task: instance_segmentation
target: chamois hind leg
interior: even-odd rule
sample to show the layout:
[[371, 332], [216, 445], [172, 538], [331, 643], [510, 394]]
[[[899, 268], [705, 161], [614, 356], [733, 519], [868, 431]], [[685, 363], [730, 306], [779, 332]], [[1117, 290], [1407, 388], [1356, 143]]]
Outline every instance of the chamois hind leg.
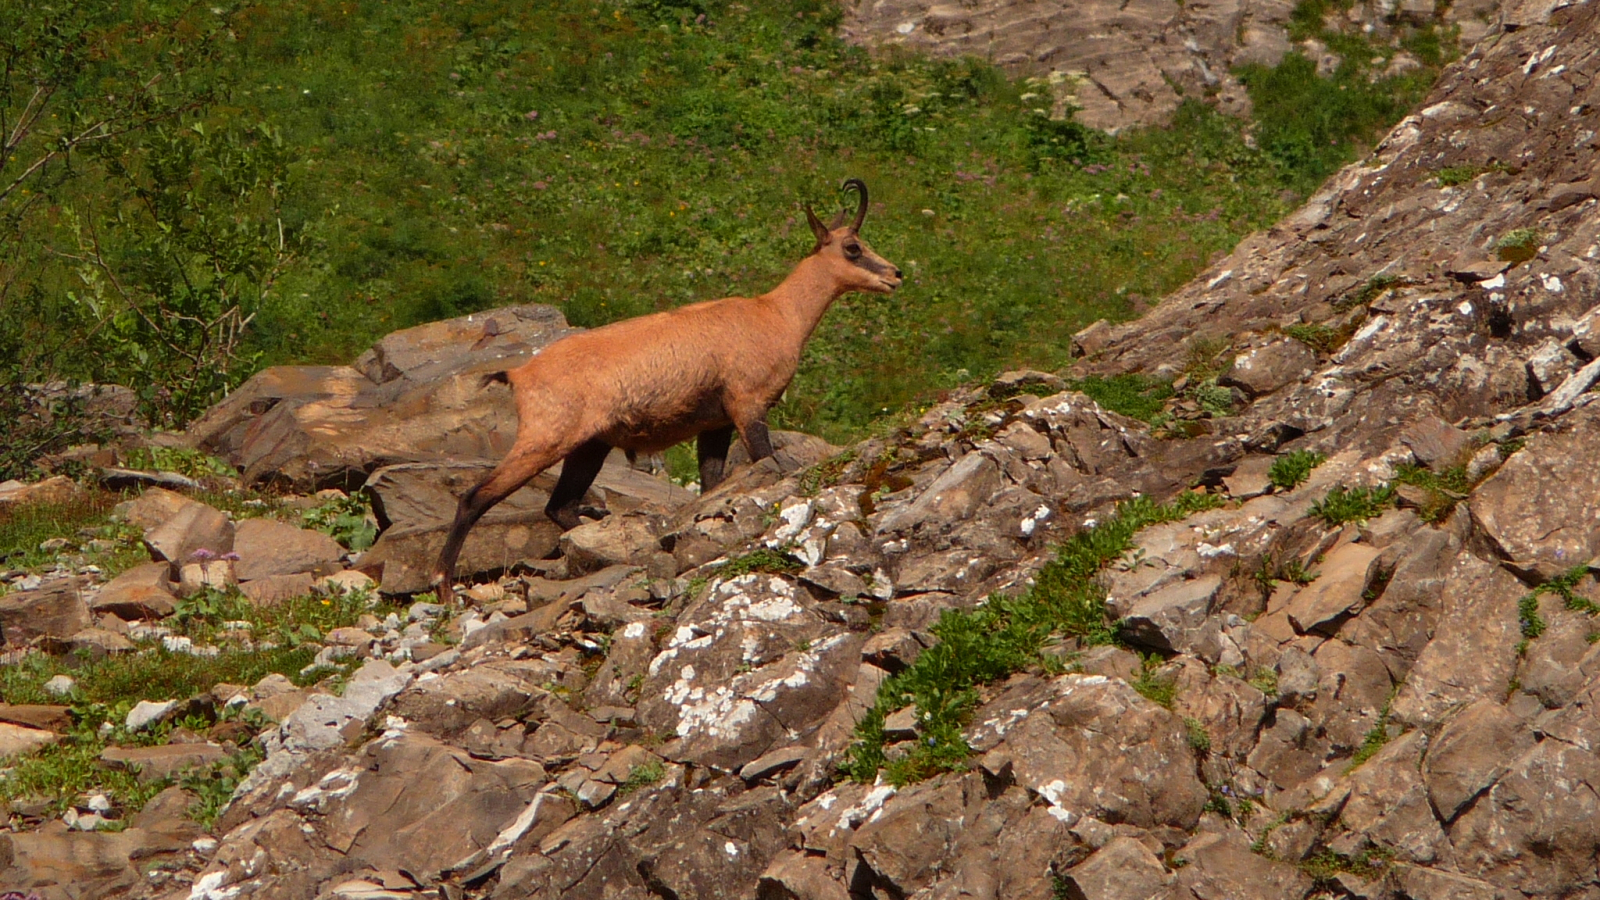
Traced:
[[557, 484], [545, 508], [546, 515], [565, 531], [580, 525], [580, 514], [598, 518], [607, 513], [594, 508], [581, 506], [582, 498], [603, 466], [605, 460], [611, 449], [605, 442], [595, 439], [582, 445], [566, 456]]
[[725, 479], [726, 461], [734, 432], [733, 425], [702, 431], [698, 436], [696, 442], [701, 494], [707, 494], [713, 490]]
[[512, 452], [486, 479], [475, 486], [461, 498], [455, 517], [436, 566], [434, 576], [438, 598], [442, 602], [448, 602], [459, 556], [469, 531], [488, 510], [509, 496], [561, 457], [553, 447], [524, 453]]
[[766, 412], [763, 408], [758, 414], [749, 416], [742, 421], [736, 417], [735, 423], [752, 461], [755, 462], [773, 456], [774, 452], [766, 419]]

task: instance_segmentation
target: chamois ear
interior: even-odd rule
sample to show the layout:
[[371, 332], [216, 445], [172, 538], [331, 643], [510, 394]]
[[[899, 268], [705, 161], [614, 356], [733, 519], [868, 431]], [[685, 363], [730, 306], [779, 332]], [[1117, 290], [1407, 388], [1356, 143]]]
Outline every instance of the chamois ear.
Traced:
[[831, 235], [829, 230], [819, 219], [809, 204], [804, 207], [808, 222], [816, 238], [817, 243], [813, 252], [820, 249], [831, 241]]

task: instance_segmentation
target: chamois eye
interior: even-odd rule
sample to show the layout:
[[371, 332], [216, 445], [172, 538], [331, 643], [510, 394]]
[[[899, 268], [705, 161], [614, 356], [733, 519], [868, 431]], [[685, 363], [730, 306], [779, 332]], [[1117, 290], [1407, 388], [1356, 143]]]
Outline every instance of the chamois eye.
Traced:
[[862, 251], [860, 245], [856, 244], [849, 244], [844, 247], [846, 255], [852, 258], [859, 257]]

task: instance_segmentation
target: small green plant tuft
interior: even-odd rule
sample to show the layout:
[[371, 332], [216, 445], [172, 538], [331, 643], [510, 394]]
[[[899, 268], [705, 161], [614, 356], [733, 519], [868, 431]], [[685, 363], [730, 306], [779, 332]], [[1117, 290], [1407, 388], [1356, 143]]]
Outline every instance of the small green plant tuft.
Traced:
[[786, 553], [763, 547], [741, 555], [729, 558], [727, 562], [717, 569], [717, 576], [724, 578], [732, 578], [751, 573], [786, 574], [798, 571], [804, 567], [798, 560]]
[[1567, 609], [1594, 615], [1600, 614], [1600, 604], [1577, 593], [1576, 588], [1590, 572], [1588, 564], [1576, 566], [1557, 576], [1544, 582], [1519, 599], [1518, 605], [1519, 621], [1523, 638], [1521, 650], [1525, 650], [1527, 642], [1537, 638], [1545, 632], [1547, 624], [1539, 612], [1539, 599], [1546, 594], [1561, 597]]
[[1377, 516], [1394, 501], [1395, 491], [1390, 485], [1367, 487], [1346, 488], [1342, 486], [1335, 486], [1323, 500], [1314, 502], [1310, 510], [1311, 514], [1323, 519], [1330, 527], [1352, 522], [1360, 522]]
[[353, 552], [361, 551], [371, 547], [377, 536], [376, 522], [371, 516], [370, 499], [365, 491], [358, 491], [348, 496], [330, 498], [302, 513], [302, 527], [322, 531]]
[[1352, 757], [1348, 771], [1360, 766], [1383, 748], [1390, 741], [1389, 725], [1391, 706], [1395, 695], [1398, 691], [1398, 685], [1391, 692], [1380, 710], [1377, 721], [1364, 736], [1361, 746], [1357, 748]]
[[1069, 388], [1084, 393], [1105, 409], [1152, 424], [1156, 423], [1163, 413], [1166, 401], [1174, 396], [1172, 384], [1135, 373], [1129, 373], [1107, 377], [1093, 375], [1069, 382]]
[[1454, 466], [1436, 473], [1424, 467], [1410, 464], [1397, 467], [1394, 482], [1420, 488], [1423, 492], [1423, 499], [1417, 513], [1422, 520], [1431, 524], [1440, 523], [1449, 517], [1459, 502], [1465, 499], [1475, 485], [1464, 466]]
[[1284, 328], [1284, 333], [1324, 355], [1332, 354], [1347, 342], [1351, 333], [1318, 323], [1292, 325]]
[[1157, 670], [1162, 661], [1160, 657], [1152, 654], [1144, 659], [1144, 667], [1139, 678], [1130, 684], [1135, 691], [1153, 702], [1170, 709], [1177, 693], [1176, 680], [1170, 677], [1157, 674]]
[[1268, 474], [1270, 483], [1281, 492], [1291, 490], [1308, 480], [1311, 472], [1327, 458], [1319, 452], [1308, 450], [1297, 450], [1279, 456], [1273, 461]]
[[1277, 672], [1273, 668], [1262, 667], [1255, 670], [1247, 682], [1259, 690], [1270, 699], [1277, 697], [1279, 693]]
[[1325, 849], [1301, 861], [1300, 868], [1318, 884], [1331, 883], [1340, 874], [1352, 874], [1367, 880], [1375, 880], [1382, 877], [1393, 861], [1393, 852], [1384, 848], [1370, 848], [1352, 856], [1341, 854], [1329, 849]]
[[625, 781], [618, 787], [617, 794], [622, 797], [662, 781], [666, 774], [665, 764], [657, 758], [648, 762], [632, 767]]
[[180, 777], [179, 785], [196, 797], [188, 811], [191, 818], [205, 829], [211, 830], [226, 807], [239, 784], [264, 758], [263, 750], [250, 743], [226, 759], [205, 768], [191, 771]]
[[1211, 752], [1212, 744], [1210, 735], [1204, 724], [1195, 717], [1185, 717], [1184, 722], [1187, 741], [1191, 749], [1202, 756]]
[[1516, 264], [1528, 261], [1537, 256], [1539, 247], [1545, 238], [1539, 230], [1531, 228], [1519, 228], [1508, 232], [1500, 237], [1494, 246], [1499, 259]]

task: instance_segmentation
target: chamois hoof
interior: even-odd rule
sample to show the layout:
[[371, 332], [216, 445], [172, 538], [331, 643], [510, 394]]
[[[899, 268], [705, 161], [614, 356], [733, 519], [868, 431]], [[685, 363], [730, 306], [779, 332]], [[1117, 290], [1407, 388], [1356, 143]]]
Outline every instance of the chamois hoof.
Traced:
[[611, 514], [610, 510], [604, 508], [589, 506], [579, 507], [577, 511], [578, 516], [598, 520], [603, 519]]

